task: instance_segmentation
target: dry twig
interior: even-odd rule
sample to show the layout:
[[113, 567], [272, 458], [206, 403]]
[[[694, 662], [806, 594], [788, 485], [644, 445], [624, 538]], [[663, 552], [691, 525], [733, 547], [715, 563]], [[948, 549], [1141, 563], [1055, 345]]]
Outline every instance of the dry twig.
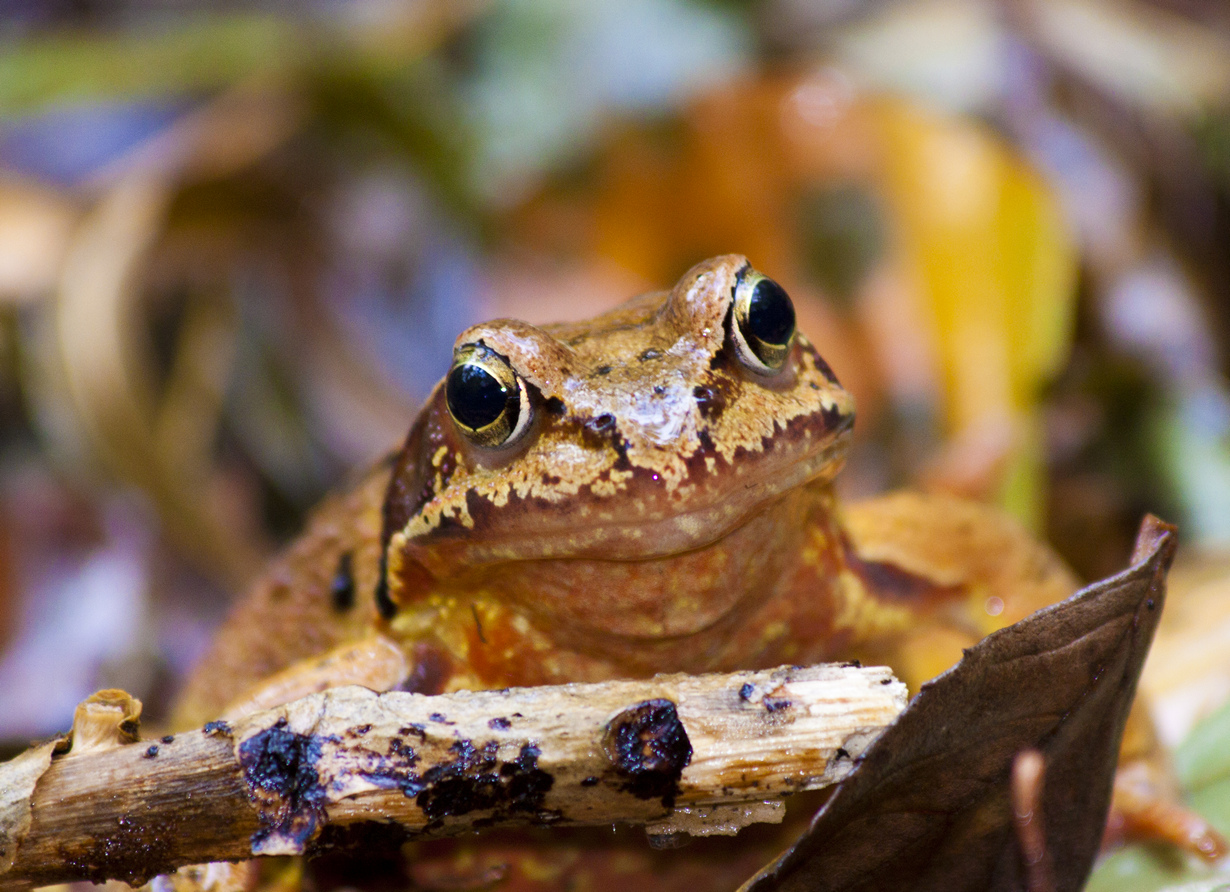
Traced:
[[[903, 709], [907, 691], [885, 668], [824, 665], [708, 676], [671, 675], [640, 681], [458, 693], [435, 697], [351, 687], [330, 690], [226, 724], [220, 722], [158, 741], [122, 742], [133, 731], [133, 705], [111, 691], [92, 699], [114, 733], [92, 732], [93, 748], [52, 758], [51, 749], [35, 750], [0, 768], [0, 887], [17, 888], [76, 879], [139, 881], [192, 863], [309, 852], [326, 843], [322, 830], [365, 822], [397, 823], [412, 837], [442, 836], [482, 827], [522, 824], [603, 824], [619, 821], [646, 824], [650, 833], [733, 833], [748, 822], [781, 820], [782, 796], [839, 781], [873, 736]], [[79, 711], [73, 740], [85, 739], [83, 713]]]

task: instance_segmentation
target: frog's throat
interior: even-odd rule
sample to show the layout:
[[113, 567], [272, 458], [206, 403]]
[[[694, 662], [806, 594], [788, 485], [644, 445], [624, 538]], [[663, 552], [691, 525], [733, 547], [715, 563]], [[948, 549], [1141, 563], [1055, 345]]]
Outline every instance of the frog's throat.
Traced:
[[684, 652], [692, 648], [682, 639], [702, 633], [708, 637], [692, 641], [707, 650], [740, 633], [740, 617], [746, 618], [795, 583], [806, 555], [824, 546], [822, 540], [837, 544], [840, 538], [818, 536], [832, 512], [831, 486], [822, 483], [789, 491], [708, 545], [650, 560], [608, 560], [600, 557], [556, 560], [523, 560], [481, 568], [465, 576], [437, 581], [429, 596], [400, 614], [403, 624], [438, 611], [457, 613], [468, 630], [470, 624], [461, 607], [486, 601], [524, 617], [564, 647], [582, 645], [586, 653], [604, 652], [613, 635], [646, 656], [661, 643], [675, 638]]

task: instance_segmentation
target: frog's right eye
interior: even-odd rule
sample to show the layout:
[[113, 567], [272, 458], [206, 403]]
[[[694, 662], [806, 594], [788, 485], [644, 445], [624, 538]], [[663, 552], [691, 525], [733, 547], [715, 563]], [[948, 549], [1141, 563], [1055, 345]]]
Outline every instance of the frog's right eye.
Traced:
[[513, 443], [528, 427], [532, 412], [525, 384], [505, 358], [482, 344], [465, 344], [455, 350], [453, 367], [447, 376], [445, 389], [446, 401], [451, 416], [461, 432], [478, 445], [493, 448]]
[[730, 326], [730, 334], [737, 354], [746, 367], [759, 374], [772, 375], [783, 367], [793, 345], [795, 334], [795, 310], [787, 292], [776, 282], [749, 268], [740, 273], [734, 290]]

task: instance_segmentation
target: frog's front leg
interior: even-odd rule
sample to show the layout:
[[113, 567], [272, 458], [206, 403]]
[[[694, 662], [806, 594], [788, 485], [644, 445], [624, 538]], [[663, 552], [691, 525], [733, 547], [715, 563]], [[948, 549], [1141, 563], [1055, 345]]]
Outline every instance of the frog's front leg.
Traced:
[[299, 661], [259, 683], [229, 703], [218, 718], [228, 720], [285, 704], [310, 694], [345, 685], [360, 685], [382, 693], [402, 685], [412, 676], [412, 665], [402, 648], [384, 635], [373, 633], [365, 638], [336, 647], [319, 656]]
[[[913, 597], [918, 614], [908, 633], [862, 643], [857, 652], [862, 659], [887, 662], [912, 690], [957, 662], [965, 649], [982, 638], [1074, 593], [1079, 583], [1054, 552], [1037, 541], [1009, 517], [989, 507], [951, 497], [900, 492], [847, 506], [845, 521], [850, 541], [849, 567], [873, 600], [896, 601]], [[1145, 704], [1136, 701], [1124, 732], [1109, 824], [1110, 834], [1162, 839], [1210, 859], [1226, 854], [1226, 842], [1203, 819], [1178, 803], [1178, 790], [1166, 755], [1157, 742]]]
[[902, 491], [846, 505], [843, 520], [851, 543], [846, 565], [874, 602], [909, 609], [912, 615], [905, 632], [865, 641], [858, 647], [861, 656], [886, 660], [912, 690], [957, 662], [965, 649], [990, 634], [1074, 593], [1080, 582], [1052, 550], [1034, 538], [1008, 515], [982, 504], [954, 497]]
[[[312, 514], [303, 533], [267, 567], [223, 625], [180, 696], [172, 724], [187, 729], [218, 717], [223, 709], [262, 688], [295, 687], [289, 679], [302, 672], [305, 678], [321, 678], [320, 657], [336, 649], [347, 650], [370, 636], [378, 617], [375, 595], [380, 576], [381, 509], [391, 470], [387, 463], [374, 468], [352, 488], [329, 497]], [[383, 660], [376, 645], [369, 660], [359, 656], [333, 664], [343, 667], [340, 678], [355, 679], [354, 662], [380, 668], [374, 680], [389, 666], [389, 653]]]

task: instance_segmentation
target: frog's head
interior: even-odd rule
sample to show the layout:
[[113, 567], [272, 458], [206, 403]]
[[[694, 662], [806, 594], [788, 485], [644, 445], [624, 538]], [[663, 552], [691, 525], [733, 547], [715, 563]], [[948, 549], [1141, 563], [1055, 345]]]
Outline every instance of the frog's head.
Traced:
[[509, 319], [473, 326], [457, 338], [452, 369], [430, 396], [399, 457], [385, 506], [384, 532], [391, 603], [413, 597], [413, 577], [427, 575], [434, 583], [496, 573], [515, 563], [569, 560], [630, 562], [655, 560], [710, 547], [801, 486], [832, 478], [843, 460], [853, 419], [853, 400], [803, 335], [795, 331], [795, 311], [784, 289], [753, 269], [742, 256], [728, 255], [696, 265], [670, 292], [645, 295], [586, 322], [538, 327]]

